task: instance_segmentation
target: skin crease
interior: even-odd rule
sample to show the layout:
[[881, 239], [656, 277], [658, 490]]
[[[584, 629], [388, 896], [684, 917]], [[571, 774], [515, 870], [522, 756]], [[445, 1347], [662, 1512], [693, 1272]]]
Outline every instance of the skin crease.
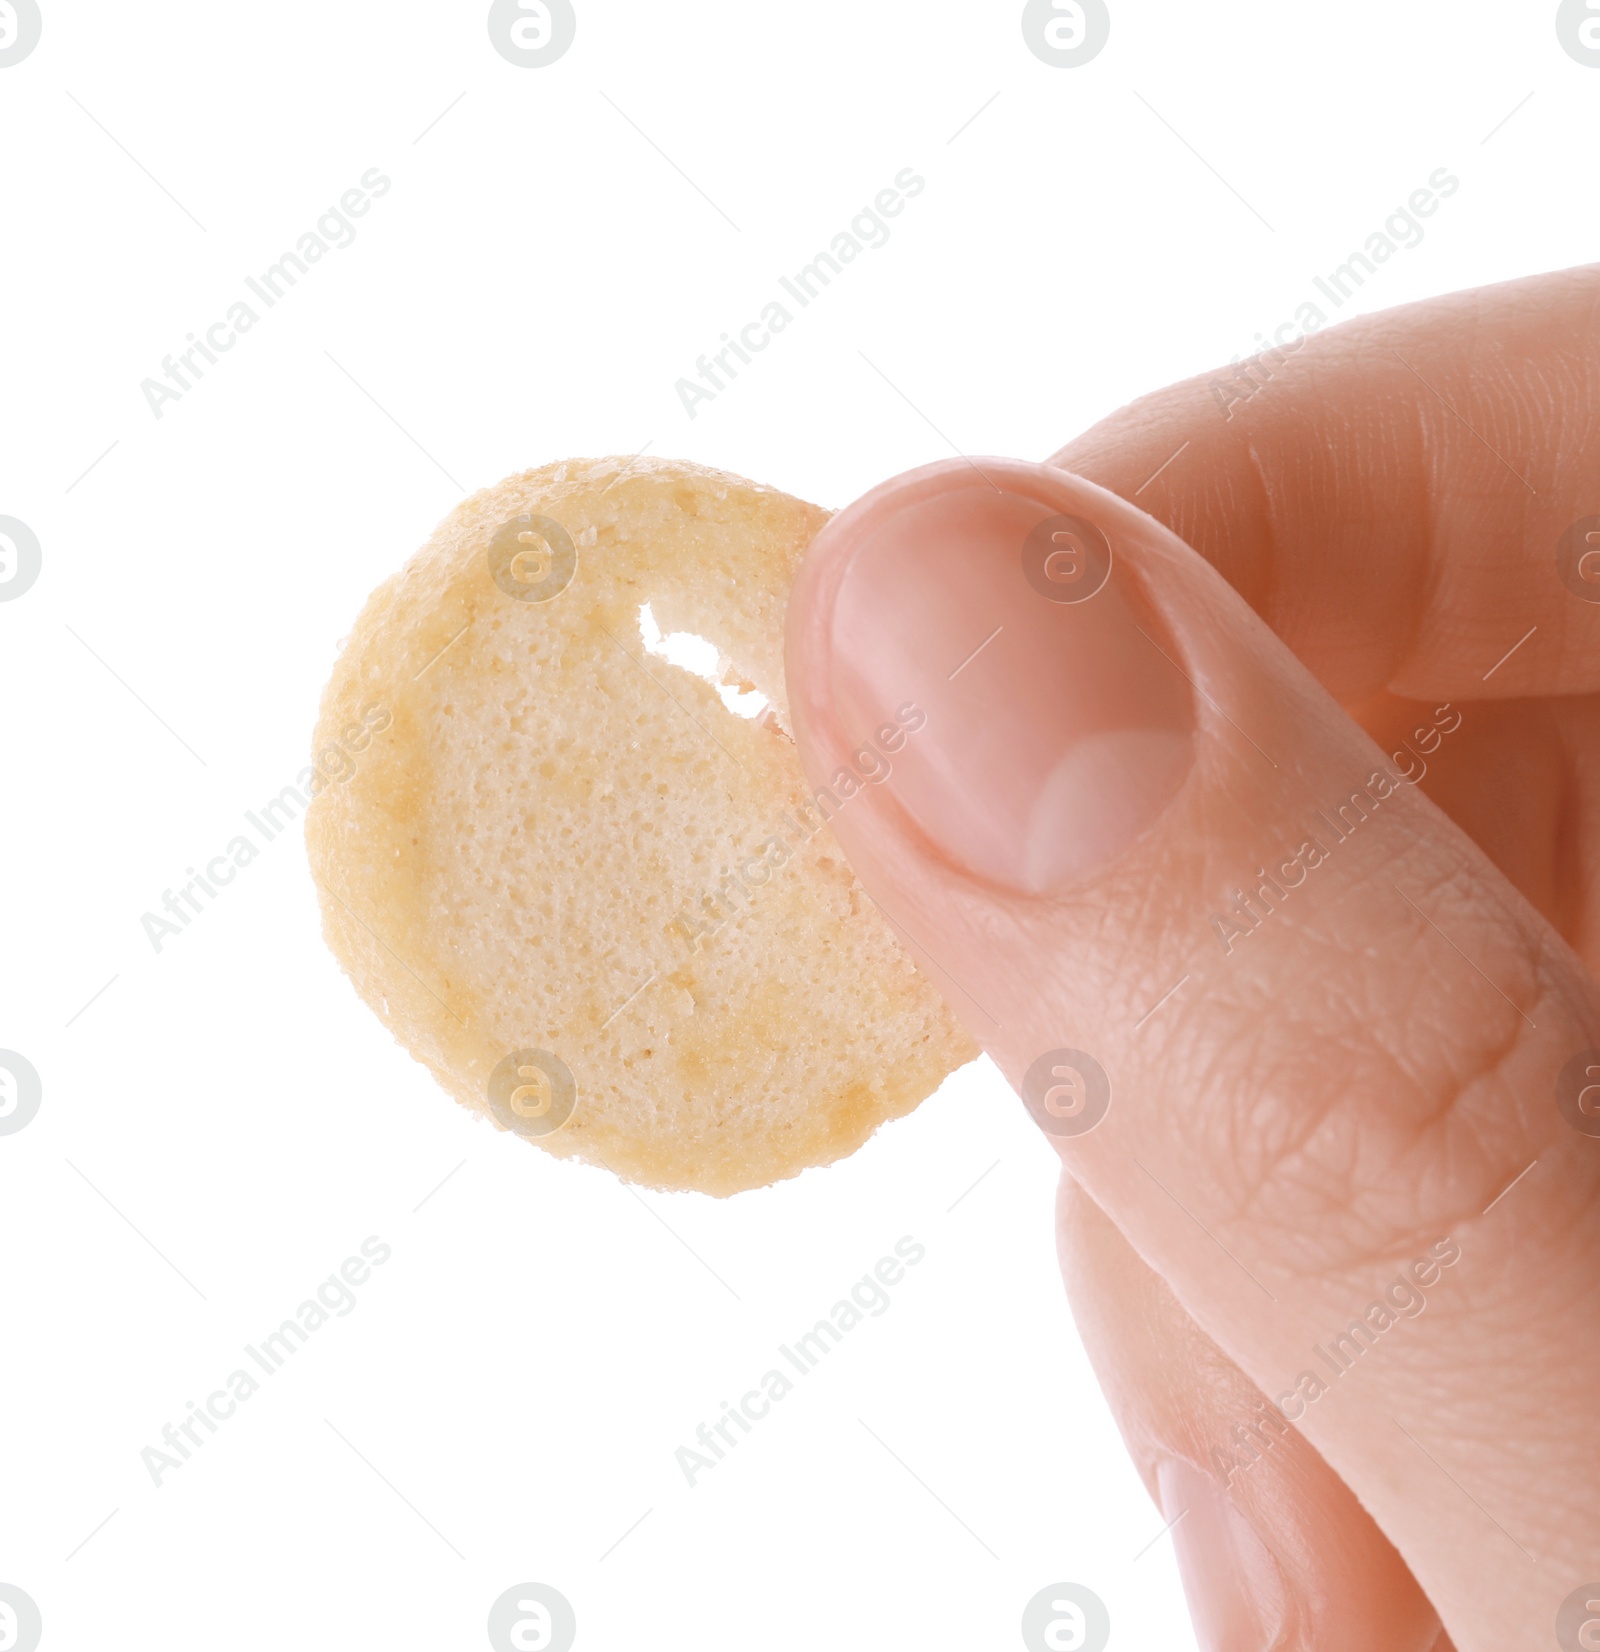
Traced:
[[[1157, 1465], [1175, 1453], [1201, 1466], [1239, 1420], [1257, 1418], [1263, 1395], [1193, 1322], [1156, 1274], [1143, 1264], [1115, 1227], [1069, 1177], [1063, 1177], [1058, 1204], [1058, 1238], [1062, 1268], [1077, 1325], [1133, 1458], [1155, 1498]], [[1379, 1652], [1450, 1652], [1436, 1615], [1397, 1553], [1346, 1486], [1299, 1433], [1283, 1433], [1253, 1463], [1233, 1476], [1230, 1491], [1262, 1534], [1270, 1533], [1281, 1564], [1315, 1574], [1317, 1587], [1335, 1603], [1346, 1646]]]
[[[1050, 461], [1129, 498], [1184, 441], [1191, 445], [1136, 501], [1214, 564], [1387, 752], [1430, 721], [1435, 696], [1471, 705], [1459, 734], [1423, 757], [1422, 785], [1600, 975], [1600, 695], [1600, 648], [1585, 662], [1563, 647], [1559, 663], [1527, 684], [1553, 691], [1498, 700], [1461, 670], [1461, 632], [1485, 639], [1469, 655], [1474, 665], [1533, 625], [1563, 618], [1562, 592], [1543, 583], [1556, 606], [1495, 610], [1492, 588], [1470, 591], [1448, 573], [1448, 558], [1498, 535], [1537, 542], [1534, 502], [1492, 452], [1464, 453], [1445, 410], [1420, 404], [1402, 354], [1475, 426], [1524, 431], [1533, 418], [1548, 420], [1546, 468], [1575, 477], [1600, 472], [1600, 270], [1591, 268], [1460, 295], [1359, 321], [1312, 339], [1278, 365], [1268, 386], [1223, 419], [1207, 379], [1178, 385], [1132, 404], [1064, 447]], [[1260, 1392], [1221, 1354], [1068, 1174], [1060, 1195], [1059, 1243], [1075, 1317], [1147, 1485], [1161, 1455], [1223, 1435]], [[1358, 1500], [1298, 1434], [1296, 1462], [1268, 1458], [1253, 1468], [1243, 1495], [1284, 1501], [1266, 1517], [1312, 1535], [1318, 1552], [1304, 1571], [1307, 1585], [1373, 1615], [1350, 1623], [1352, 1645], [1380, 1652], [1416, 1645], [1418, 1588]], [[1464, 535], [1439, 507], [1429, 462], [1448, 442], [1463, 492], [1490, 509], [1490, 521]], [[1531, 667], [1514, 659], [1496, 673], [1501, 691]], [[1600, 512], [1600, 488], [1587, 503], [1569, 491], [1573, 516]], [[1173, 1385], [1171, 1372], [1208, 1370], [1211, 1383]], [[1433, 1652], [1452, 1652], [1441, 1629]]]
[[[1269, 363], [1271, 378], [1225, 419], [1206, 378], [1146, 396], [1073, 441], [1050, 462], [1135, 505], [1194, 548], [1294, 655], [1297, 667], [1182, 547], [1066, 475], [1055, 507], [1117, 522], [1133, 573], [1207, 701], [1198, 707], [1202, 753], [1227, 739], [1205, 707], [1214, 702], [1289, 761], [1265, 782], [1244, 758], [1201, 770], [1122, 861], [1046, 900], [993, 889], [958, 866], [912, 805], [882, 794], [839, 829], [862, 882], [926, 949], [934, 977], [1014, 1085], [1037, 1051], [1065, 1043], [1105, 1053], [1120, 1086], [1109, 1122], [1079, 1140], [1053, 1140], [1066, 1166], [1058, 1225], [1064, 1272], [1083, 1338], [1147, 1485], [1170, 1458], [1210, 1472], [1210, 1450], [1396, 1269], [1449, 1231], [1465, 1257], [1393, 1341], [1239, 1477], [1231, 1493], [1282, 1573], [1292, 1605], [1274, 1646], [1299, 1652], [1526, 1652], [1553, 1647], [1556, 1606], [1600, 1573], [1600, 1333], [1600, 1154], [1554, 1115], [1551, 1053], [1600, 1044], [1600, 603], [1581, 602], [1556, 578], [1555, 545], [1573, 521], [1600, 512], [1600, 268], [1581, 269], [1448, 297], [1344, 325]], [[1220, 998], [1172, 1005], [1137, 1044], [1128, 1025], [1186, 966], [1176, 915], [1214, 904], [1222, 866], [1253, 865], [1289, 767], [1316, 785], [1365, 761], [1357, 725], [1417, 781], [1319, 886], [1243, 947]], [[830, 619], [863, 520], [887, 487], [833, 521], [814, 547], [791, 601], [788, 673], [808, 773], [832, 761]], [[1274, 1296], [1269, 1309], [1194, 1232], [1199, 1218]], [[1428, 905], [1421, 920], [1393, 912], [1402, 884]], [[976, 1010], [961, 981], [979, 982], [995, 1021]], [[1527, 1184], [1489, 1204], [1533, 1160]]]

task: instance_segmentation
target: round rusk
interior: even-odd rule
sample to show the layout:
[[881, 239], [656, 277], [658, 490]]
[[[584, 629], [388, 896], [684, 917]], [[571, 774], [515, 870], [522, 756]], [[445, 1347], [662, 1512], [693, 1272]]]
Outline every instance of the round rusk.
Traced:
[[[369, 598], [323, 695], [307, 841], [328, 943], [360, 993], [405, 1048], [463, 1105], [559, 1156], [579, 1158], [646, 1185], [730, 1195], [842, 1157], [916, 1104], [977, 1051], [844, 864], [827, 821], [887, 771], [923, 720], [914, 704], [864, 738], [855, 764], [820, 792], [808, 789], [785, 725], [782, 661], [785, 600], [801, 556], [829, 513], [768, 488], [689, 463], [639, 459], [575, 460], [519, 474], [461, 503], [405, 568]], [[702, 639], [703, 676], [659, 652], [676, 633]]]

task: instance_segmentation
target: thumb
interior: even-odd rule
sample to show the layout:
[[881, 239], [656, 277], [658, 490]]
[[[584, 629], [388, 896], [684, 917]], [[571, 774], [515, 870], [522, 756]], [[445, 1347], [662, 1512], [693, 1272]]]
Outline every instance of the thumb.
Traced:
[[1208, 1334], [1309, 1439], [1370, 1510], [1433, 1600], [1460, 1649], [1544, 1646], [1565, 1600], [1600, 1576], [1600, 1441], [1591, 1418], [1600, 1365], [1600, 1142], [1569, 1127], [1557, 1099], [1564, 1069], [1600, 1044], [1595, 986], [1568, 948], [1454, 825], [1402, 777], [1210, 566], [1151, 518], [1094, 485], [1051, 468], [985, 459], [932, 466], [889, 482], [830, 521], [809, 552], [791, 599], [786, 664], [795, 732], [811, 783], [860, 879], [1030, 1108], [1076, 1177]]

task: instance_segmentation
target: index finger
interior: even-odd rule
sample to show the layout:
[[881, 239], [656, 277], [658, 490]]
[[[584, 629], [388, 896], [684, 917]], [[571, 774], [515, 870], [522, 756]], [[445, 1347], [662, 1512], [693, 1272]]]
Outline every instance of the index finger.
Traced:
[[1144, 396], [1061, 449], [1051, 461], [1128, 498], [1207, 556], [1339, 700], [1350, 705], [1383, 689], [1416, 699], [1464, 699], [1592, 692], [1600, 688], [1600, 269], [1598, 265], [1519, 280], [1403, 307], [1300, 338], [1246, 362]]

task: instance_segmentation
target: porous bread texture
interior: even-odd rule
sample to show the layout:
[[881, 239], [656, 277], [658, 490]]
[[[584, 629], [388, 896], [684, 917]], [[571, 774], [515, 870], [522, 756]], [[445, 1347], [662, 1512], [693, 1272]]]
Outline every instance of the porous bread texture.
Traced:
[[[488, 1097], [491, 1074], [513, 1050], [550, 1051], [572, 1071], [578, 1099], [569, 1119], [536, 1144], [652, 1187], [731, 1195], [837, 1159], [859, 1147], [883, 1121], [906, 1114], [977, 1050], [865, 896], [821, 819], [787, 733], [782, 659], [785, 601], [801, 556], [829, 513], [768, 488], [689, 463], [632, 459], [573, 460], [520, 474], [461, 503], [408, 565], [371, 596], [326, 686], [313, 754], [359, 745], [353, 774], [320, 788], [307, 815], [307, 842], [328, 944], [369, 1006], [460, 1103], [505, 1129]], [[498, 529], [525, 513], [561, 523], [577, 552], [571, 582], [549, 601], [518, 600], [495, 583], [488, 555]], [[664, 632], [687, 631], [716, 643], [725, 677], [753, 682], [778, 714], [758, 721], [731, 715], [711, 684], [644, 650], [639, 622], [645, 603]], [[537, 577], [536, 561], [517, 564], [517, 578]]]

